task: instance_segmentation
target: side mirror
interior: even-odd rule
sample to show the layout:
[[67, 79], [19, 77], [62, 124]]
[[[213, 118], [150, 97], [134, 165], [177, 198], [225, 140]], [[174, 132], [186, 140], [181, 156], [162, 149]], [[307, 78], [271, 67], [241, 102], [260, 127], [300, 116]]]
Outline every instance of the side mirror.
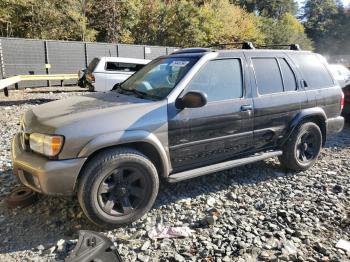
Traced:
[[207, 96], [205, 93], [198, 91], [191, 91], [187, 93], [182, 97], [176, 99], [175, 106], [180, 109], [189, 108], [197, 108], [205, 106], [207, 103]]

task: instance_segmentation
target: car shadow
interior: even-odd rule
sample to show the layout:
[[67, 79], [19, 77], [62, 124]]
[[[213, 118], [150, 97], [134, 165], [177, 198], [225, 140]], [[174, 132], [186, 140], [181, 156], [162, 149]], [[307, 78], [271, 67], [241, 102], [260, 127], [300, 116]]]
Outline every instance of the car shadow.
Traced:
[[88, 89], [86, 88], [81, 88], [81, 90], [74, 89], [74, 90], [43, 90], [36, 90], [26, 91], [27, 93], [34, 94], [48, 94], [52, 93], [56, 94], [65, 93], [79, 93], [88, 92]]
[[[0, 254], [22, 251], [35, 250], [40, 244], [46, 248], [45, 253], [61, 239], [77, 239], [79, 229], [107, 232], [107, 230], [94, 225], [84, 216], [76, 198], [69, 198], [41, 196], [39, 201], [32, 205], [26, 208], [10, 210], [0, 205], [0, 218], [2, 221], [0, 224], [0, 238], [4, 240], [0, 244]], [[257, 184], [267, 180], [275, 179], [282, 176], [292, 176], [296, 174], [286, 172], [273, 160], [267, 160], [201, 177], [173, 184], [162, 181], [156, 201], [152, 209], [161, 209], [161, 206], [171, 204], [183, 199], [190, 198], [194, 198], [200, 195], [209, 195], [216, 192], [228, 189], [231, 185], [238, 185]], [[137, 230], [145, 227], [143, 219], [125, 227], [135, 227]], [[56, 259], [63, 259], [59, 255]], [[117, 241], [124, 241], [121, 238]], [[0, 196], [0, 201], [4, 199]]]
[[327, 138], [327, 142], [326, 143], [325, 148], [335, 148], [335, 147], [340, 149], [349, 148], [350, 146], [350, 140], [349, 136], [350, 130], [350, 123], [346, 123], [343, 129], [340, 133], [336, 134], [329, 135]]
[[33, 99], [15, 100], [8, 100], [10, 101], [3, 100], [5, 101], [0, 101], [0, 106], [6, 107], [7, 106], [17, 106], [25, 104], [33, 105], [37, 105], [50, 102], [55, 100], [57, 99], [49, 99], [41, 98], [39, 99]]

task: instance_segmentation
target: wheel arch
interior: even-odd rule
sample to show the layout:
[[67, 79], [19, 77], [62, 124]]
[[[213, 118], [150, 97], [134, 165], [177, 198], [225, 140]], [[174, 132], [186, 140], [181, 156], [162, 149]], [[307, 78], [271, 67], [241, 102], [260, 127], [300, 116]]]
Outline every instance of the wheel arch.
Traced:
[[323, 109], [319, 107], [314, 108], [306, 109], [297, 114], [292, 121], [287, 132], [287, 137], [283, 140], [282, 145], [286, 142], [297, 127], [306, 122], [313, 122], [318, 125], [321, 131], [322, 135], [322, 146], [324, 146], [326, 141], [327, 131], [327, 126], [326, 121], [327, 117]]
[[170, 173], [171, 168], [167, 152], [157, 137], [153, 134], [147, 132], [141, 131], [132, 131], [130, 132], [125, 132], [117, 134], [110, 134], [101, 136], [96, 138], [91, 141], [82, 149], [78, 155], [78, 157], [85, 157], [87, 158], [82, 167], [76, 180], [75, 189], [78, 182], [81, 177], [81, 173], [84, 168], [89, 162], [92, 159], [102, 152], [109, 149], [113, 148], [117, 148], [124, 147], [131, 148], [137, 150], [143, 154], [150, 159], [155, 166], [157, 170], [159, 177], [167, 177]]

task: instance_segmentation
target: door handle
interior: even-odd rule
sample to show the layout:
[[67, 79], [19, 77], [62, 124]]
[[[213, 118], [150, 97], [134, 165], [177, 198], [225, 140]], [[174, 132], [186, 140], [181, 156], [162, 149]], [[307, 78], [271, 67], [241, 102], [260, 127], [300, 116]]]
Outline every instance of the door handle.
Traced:
[[253, 109], [252, 105], [242, 105], [241, 107], [241, 111], [251, 111]]

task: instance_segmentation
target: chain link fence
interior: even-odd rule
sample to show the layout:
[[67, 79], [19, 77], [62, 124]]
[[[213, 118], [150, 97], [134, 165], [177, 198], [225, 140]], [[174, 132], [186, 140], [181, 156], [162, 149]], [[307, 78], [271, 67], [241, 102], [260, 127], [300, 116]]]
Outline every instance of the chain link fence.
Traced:
[[[103, 56], [107, 56], [148, 59], [153, 59], [160, 56], [169, 54], [176, 51], [176, 47], [147, 46], [143, 45], [116, 44], [106, 43], [99, 43], [68, 41], [36, 40], [16, 38], [4, 38], [0, 37], [0, 79], [6, 78], [17, 75], [34, 75], [72, 73], [76, 73], [81, 69], [87, 67], [90, 62], [94, 57]], [[39, 87], [51, 85], [59, 85], [60, 81], [31, 81], [29, 82], [21, 82], [18, 87], [22, 88], [29, 87]], [[74, 81], [66, 81], [65, 84], [74, 84]]]

